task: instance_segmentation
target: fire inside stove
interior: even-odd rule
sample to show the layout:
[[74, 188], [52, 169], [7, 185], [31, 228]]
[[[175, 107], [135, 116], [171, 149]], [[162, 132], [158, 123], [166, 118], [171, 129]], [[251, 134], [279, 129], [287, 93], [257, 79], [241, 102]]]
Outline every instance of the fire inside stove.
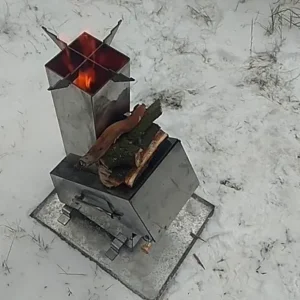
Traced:
[[105, 44], [89, 34], [84, 32], [69, 45], [65, 44], [63, 50], [51, 61], [46, 66], [62, 77], [65, 78], [89, 94], [94, 94], [105, 85], [108, 81], [113, 79], [117, 72], [123, 68], [128, 63], [129, 59], [128, 57], [106, 44]]

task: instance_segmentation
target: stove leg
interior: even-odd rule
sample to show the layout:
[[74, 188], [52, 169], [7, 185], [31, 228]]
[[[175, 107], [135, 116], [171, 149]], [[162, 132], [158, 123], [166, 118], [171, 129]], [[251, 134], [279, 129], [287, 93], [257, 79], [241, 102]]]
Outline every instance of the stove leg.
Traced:
[[124, 235], [120, 233], [119, 233], [112, 242], [111, 245], [110, 249], [107, 251], [105, 255], [112, 261], [117, 257], [120, 251], [121, 247], [123, 247], [127, 241], [127, 237]]
[[57, 219], [59, 223], [60, 223], [65, 226], [70, 221], [71, 217], [71, 215], [73, 208], [69, 207], [71, 206], [65, 205], [64, 205], [62, 209], [62, 212], [58, 219]]

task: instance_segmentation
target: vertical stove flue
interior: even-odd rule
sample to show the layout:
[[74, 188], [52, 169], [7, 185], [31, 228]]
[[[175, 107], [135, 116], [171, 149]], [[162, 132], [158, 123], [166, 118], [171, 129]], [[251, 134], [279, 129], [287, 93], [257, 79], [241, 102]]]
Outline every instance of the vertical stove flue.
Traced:
[[121, 22], [120, 20], [117, 25], [113, 28], [108, 36], [102, 41], [85, 32], [68, 45], [63, 41], [43, 27], [44, 30], [48, 35], [57, 45], [62, 51], [45, 65], [46, 70], [58, 121], [66, 154], [73, 153], [81, 156], [86, 153], [106, 127], [116, 121], [121, 119], [125, 113], [129, 111], [130, 107], [130, 81], [135, 81], [130, 76], [130, 58], [110, 46], [110, 44]]

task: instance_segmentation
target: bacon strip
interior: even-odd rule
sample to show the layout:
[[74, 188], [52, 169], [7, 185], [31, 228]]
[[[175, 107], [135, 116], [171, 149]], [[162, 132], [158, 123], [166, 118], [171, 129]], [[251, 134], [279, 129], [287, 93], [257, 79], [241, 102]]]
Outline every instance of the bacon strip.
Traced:
[[103, 156], [122, 134], [129, 132], [138, 124], [144, 115], [146, 111], [146, 106], [143, 104], [135, 106], [136, 107], [130, 116], [123, 120], [117, 122], [111, 125], [107, 128], [103, 132], [96, 142], [84, 156], [80, 158], [79, 163], [81, 167], [86, 167], [95, 163], [99, 161], [99, 159]]

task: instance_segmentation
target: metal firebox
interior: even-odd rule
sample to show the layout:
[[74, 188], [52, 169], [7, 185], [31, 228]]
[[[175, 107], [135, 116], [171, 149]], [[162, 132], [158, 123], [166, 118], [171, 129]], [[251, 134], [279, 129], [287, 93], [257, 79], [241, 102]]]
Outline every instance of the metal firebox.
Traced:
[[[49, 37], [59, 46], [61, 52], [46, 64], [47, 75], [66, 153], [66, 157], [62, 159], [50, 174], [55, 189], [36, 209], [32, 214], [34, 218], [52, 230], [73, 246], [91, 259], [133, 291], [145, 299], [159, 299], [166, 289], [167, 284], [176, 272], [201, 232], [206, 222], [213, 212], [214, 206], [195, 194], [199, 182], [180, 140], [170, 137], [162, 142], [147, 166], [132, 188], [122, 185], [115, 188], [107, 188], [100, 182], [98, 174], [91, 169], [80, 169], [76, 167], [80, 157], [85, 154], [107, 127], [118, 120], [124, 118], [124, 114], [130, 111], [130, 102], [129, 83], [133, 80], [130, 76], [130, 58], [111, 47], [110, 44], [120, 24], [120, 22], [102, 42], [85, 32], [68, 45], [44, 28]], [[80, 72], [92, 66], [97, 78], [93, 85], [87, 85], [83, 88], [79, 81]], [[84, 49], [82, 40], [93, 47]]]
[[105, 212], [109, 212], [117, 221], [123, 223], [129, 230], [121, 233], [129, 239], [132, 235], [136, 236], [147, 237], [148, 240], [158, 241], [198, 186], [198, 180], [186, 155], [180, 142], [176, 139], [169, 138], [161, 146], [151, 161], [151, 163], [133, 188], [122, 186], [113, 189], [109, 189], [102, 185], [97, 174], [94, 174], [88, 171], [77, 170], [74, 166], [80, 157], [70, 154], [50, 173], [59, 198], [64, 203], [80, 211], [91, 218], [101, 226], [101, 221], [97, 222], [99, 216]]

